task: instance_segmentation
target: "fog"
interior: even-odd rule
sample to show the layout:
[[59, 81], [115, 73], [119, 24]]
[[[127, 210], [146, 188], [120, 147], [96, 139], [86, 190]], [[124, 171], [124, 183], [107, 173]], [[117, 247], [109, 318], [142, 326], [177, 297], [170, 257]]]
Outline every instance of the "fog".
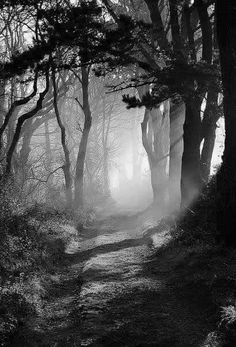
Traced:
[[[83, 172], [83, 190], [84, 208], [107, 208], [113, 206], [112, 208], [135, 211], [144, 210], [154, 202], [158, 205], [157, 209], [164, 213], [178, 210], [180, 203], [181, 160], [183, 151], [183, 137], [184, 109], [181, 105], [170, 109], [167, 103], [162, 103], [158, 108], [151, 111], [145, 135], [149, 144], [149, 149], [156, 158], [157, 164], [151, 175], [150, 168], [153, 164], [143, 142], [141, 125], [145, 118], [145, 107], [128, 109], [122, 99], [123, 91], [110, 91], [106, 84], [117, 77], [111, 76], [105, 80], [97, 79], [92, 73], [89, 82], [89, 104], [91, 112], [91, 128], [89, 133]], [[26, 131], [19, 142], [20, 146], [19, 154], [23, 153], [28, 159], [27, 164], [23, 161], [19, 163], [18, 178], [19, 184], [22, 188], [22, 197], [30, 203], [39, 202], [52, 204], [59, 208], [65, 204], [66, 194], [66, 185], [64, 173], [65, 155], [61, 141], [61, 130], [55, 117], [54, 109], [45, 99], [43, 107], [36, 119], [29, 124], [32, 130], [29, 135], [29, 151], [25, 145]], [[75, 179], [85, 119], [84, 111], [81, 107], [82, 97], [82, 85], [73, 74], [67, 73], [58, 85], [58, 91], [66, 87], [65, 92], [58, 97], [58, 106], [60, 119], [65, 129], [66, 145], [68, 149], [72, 196], [75, 195]], [[211, 174], [215, 173], [220, 164], [223, 151], [224, 131], [224, 122], [220, 118], [216, 132], [216, 138], [211, 165]], [[137, 95], [136, 91], [129, 89], [130, 95]], [[157, 199], [153, 190], [154, 184], [157, 188]], [[193, 186], [192, 193], [192, 199], [196, 198]], [[27, 107], [22, 107], [20, 112], [24, 113]]]
[[[129, 134], [123, 134], [123, 147], [120, 154], [115, 159], [116, 165], [111, 169], [109, 177], [110, 177], [110, 182], [111, 196], [117, 203], [120, 206], [131, 209], [145, 209], [152, 201], [152, 192], [149, 166], [147, 156], [142, 145], [141, 138], [141, 126], [135, 144], [135, 148], [130, 139]], [[136, 162], [132, 161], [136, 160]]]

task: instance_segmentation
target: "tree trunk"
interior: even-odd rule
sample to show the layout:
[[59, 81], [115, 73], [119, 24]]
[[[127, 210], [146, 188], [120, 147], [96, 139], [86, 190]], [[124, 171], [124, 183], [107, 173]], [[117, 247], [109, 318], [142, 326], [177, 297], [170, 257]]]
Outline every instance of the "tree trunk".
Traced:
[[5, 108], [6, 108], [5, 105], [6, 95], [5, 97], [6, 81], [4, 80], [2, 81], [0, 81], [0, 128], [2, 125], [4, 120]]
[[84, 198], [83, 194], [84, 192], [84, 169], [85, 159], [87, 147], [88, 139], [91, 126], [91, 120], [85, 120], [82, 136], [79, 147], [79, 150], [76, 163], [75, 185], [75, 206], [76, 208], [81, 207], [83, 206]]
[[30, 119], [24, 123], [24, 129], [22, 129], [22, 133], [23, 133], [21, 137], [22, 145], [20, 150], [17, 154], [15, 159], [13, 163], [13, 168], [14, 174], [17, 178], [17, 182], [23, 187], [24, 183], [26, 182], [29, 171], [29, 167], [28, 162], [30, 154], [31, 149], [30, 145], [31, 141], [34, 131], [32, 128], [32, 118]]
[[192, 100], [186, 100], [186, 109], [183, 140], [184, 142], [184, 149], [182, 159], [181, 187], [181, 207], [186, 208], [197, 198], [201, 190], [202, 182], [200, 168], [200, 152], [201, 130], [201, 122], [200, 111], [201, 103], [198, 99]]
[[[103, 106], [102, 127], [102, 139], [103, 159], [103, 186], [104, 194], [107, 198], [111, 196], [110, 188], [109, 175], [109, 156], [108, 141], [110, 128], [111, 122], [111, 113], [107, 114], [106, 113], [105, 95], [104, 97], [103, 95], [103, 102], [102, 106]], [[106, 122], [106, 117], [107, 119], [107, 125]]]
[[152, 24], [153, 34], [152, 34], [154, 42], [158, 44], [159, 45], [161, 49], [169, 49], [169, 44], [166, 35], [165, 29], [163, 24], [161, 15], [159, 7], [158, 1], [154, 0], [145, 0], [145, 2], [148, 8], [150, 13], [150, 17]]
[[169, 0], [170, 12], [170, 22], [172, 39], [173, 47], [177, 59], [184, 59], [184, 55], [183, 50], [184, 47], [180, 33], [179, 15], [178, 4], [178, 0]]
[[82, 83], [83, 101], [82, 108], [84, 115], [85, 119], [83, 128], [82, 135], [79, 147], [79, 150], [76, 163], [75, 184], [75, 195], [74, 199], [75, 203], [75, 208], [82, 207], [84, 202], [84, 173], [85, 159], [86, 153], [89, 134], [91, 128], [92, 122], [91, 112], [89, 102], [89, 93], [88, 89], [89, 83], [89, 70], [85, 67], [81, 67], [82, 77]]
[[215, 144], [216, 134], [216, 130], [217, 126], [216, 123], [211, 123], [213, 124], [209, 124], [207, 132], [207, 134], [204, 139], [204, 142], [201, 154], [201, 175], [204, 182], [207, 183], [210, 175], [212, 158], [214, 148]]
[[[50, 173], [51, 171], [52, 173], [52, 152], [51, 145], [49, 123], [47, 118], [46, 118], [44, 123], [45, 135], [45, 143], [46, 161], [46, 171]], [[51, 175], [48, 180], [45, 194], [46, 196], [46, 201], [51, 201], [51, 190], [53, 177]]]
[[208, 63], [210, 64], [212, 62], [213, 44], [212, 25], [209, 17], [208, 8], [209, 5], [203, 0], [195, 0], [195, 4], [197, 9], [201, 27], [202, 35], [202, 59]]
[[32, 126], [33, 119], [32, 118], [25, 122], [25, 130], [23, 134], [22, 142], [22, 146], [20, 152], [19, 159], [20, 157], [20, 163], [22, 167], [26, 166], [29, 158], [31, 148], [30, 147], [31, 140], [33, 135], [33, 131]]
[[45, 133], [45, 145], [46, 157], [46, 161], [47, 171], [51, 172], [52, 170], [52, 165], [51, 167], [52, 161], [52, 150], [51, 145], [50, 132], [48, 119], [45, 119], [44, 125]]
[[211, 90], [208, 92], [206, 108], [204, 113], [204, 117], [202, 123], [202, 137], [204, 140], [203, 146], [201, 154], [201, 173], [203, 181], [207, 184], [210, 173], [212, 157], [213, 152], [214, 148], [216, 135], [215, 133], [217, 125], [217, 122], [219, 118], [218, 105], [218, 92], [214, 90]]
[[156, 204], [165, 207], [167, 206], [169, 197], [168, 196], [168, 171], [169, 157], [168, 159], [169, 154], [170, 140], [169, 136], [170, 128], [170, 103], [168, 99], [161, 104], [158, 108], [151, 110], [152, 125], [153, 133], [153, 146], [155, 158], [155, 165], [153, 166], [153, 170], [156, 174], [156, 178], [155, 178], [158, 182], [158, 200], [154, 200]]
[[153, 194], [153, 201], [155, 205], [160, 205], [160, 202], [163, 197], [163, 193], [161, 190], [160, 182], [158, 178], [159, 174], [159, 169], [157, 164], [156, 161], [149, 161], [150, 170], [151, 178], [151, 183]]
[[[9, 130], [10, 133], [11, 131], [12, 125], [14, 122], [17, 115], [19, 111], [20, 110], [16, 111], [17, 107], [23, 106], [23, 105], [27, 104], [30, 100], [34, 98], [37, 92], [37, 91], [38, 71], [36, 70], [33, 86], [33, 90], [31, 94], [30, 95], [18, 100], [15, 100], [11, 105], [7, 113], [6, 114], [4, 119], [2, 123], [1, 121], [0, 132], [0, 151], [2, 147], [2, 137], [4, 132], [8, 125], [10, 125]], [[9, 140], [11, 137], [11, 133], [10, 135], [8, 134]], [[10, 142], [11, 141], [7, 142], [10, 143]], [[11, 121], [12, 119], [12, 123]]]
[[142, 142], [147, 154], [151, 173], [151, 182], [153, 193], [153, 200], [156, 205], [164, 207], [167, 203], [168, 198], [167, 189], [168, 185], [167, 174], [167, 165], [169, 150], [169, 101], [163, 102], [164, 108], [164, 113], [161, 112], [160, 107], [155, 109], [151, 110], [146, 109], [145, 112], [143, 121], [141, 125], [142, 133]]
[[131, 132], [131, 136], [132, 154], [132, 180], [134, 184], [140, 184], [140, 181], [142, 177], [140, 155], [138, 151], [139, 145], [138, 137], [137, 118], [135, 117], [134, 116], [133, 120]]
[[170, 111], [170, 152], [169, 175], [169, 203], [170, 211], [176, 211], [180, 208], [181, 198], [181, 189], [180, 185], [181, 179], [181, 164], [183, 152], [183, 127], [185, 116], [185, 103], [179, 104], [172, 104]]
[[31, 118], [37, 114], [37, 112], [41, 110], [43, 105], [43, 101], [49, 89], [49, 74], [47, 70], [46, 75], [46, 85], [44, 91], [40, 93], [40, 95], [36, 105], [32, 110], [20, 116], [18, 119], [16, 127], [11, 144], [7, 153], [6, 160], [6, 164], [5, 175], [7, 176], [11, 174], [12, 166], [12, 158], [20, 137], [22, 127], [27, 120]]
[[[186, 100], [186, 114], [184, 126], [184, 150], [182, 160], [181, 194], [181, 202], [182, 208], [188, 207], [200, 193], [202, 185], [202, 180], [200, 166], [200, 154], [201, 132], [201, 107], [202, 101], [207, 91], [207, 87], [203, 83], [198, 83], [198, 87], [196, 91], [195, 86], [195, 82], [194, 80], [189, 83], [188, 89], [192, 91], [193, 95]], [[194, 4], [197, 10], [202, 34], [202, 59], [210, 64], [212, 60], [212, 30], [208, 10], [208, 5], [202, 0], [196, 0]], [[197, 57], [195, 47], [194, 35], [193, 34], [195, 28], [192, 28], [191, 21], [190, 8], [185, 6], [184, 10], [185, 14], [185, 21], [191, 56], [193, 58], [197, 61]], [[170, 0], [170, 2], [174, 1], [176, 4], [175, 0]]]
[[103, 177], [104, 193], [105, 197], [110, 197], [111, 194], [110, 193], [109, 176], [108, 161], [108, 153], [107, 149], [105, 149], [103, 159]]
[[157, 202], [158, 196], [158, 183], [155, 176], [156, 172], [156, 166], [155, 157], [153, 151], [153, 143], [152, 129], [152, 125], [150, 117], [150, 111], [146, 108], [145, 111], [143, 121], [141, 124], [142, 138], [142, 142], [145, 150], [147, 154], [150, 170], [151, 176], [151, 182], [153, 194], [153, 200]]
[[216, 0], [216, 7], [217, 30], [222, 76], [224, 99], [225, 133], [225, 147], [222, 166], [218, 175], [217, 182], [217, 205], [218, 230], [221, 237], [225, 240], [227, 245], [232, 246], [236, 246], [236, 224], [235, 220], [236, 202], [236, 123], [236, 100], [235, 96], [236, 86], [236, 60], [235, 56], [236, 46], [236, 39], [235, 35], [236, 29], [236, 5], [235, 0], [228, 0], [226, 3], [221, 0]]
[[58, 98], [56, 81], [54, 67], [52, 70], [53, 92], [53, 100], [54, 108], [58, 125], [59, 125], [61, 133], [61, 142], [63, 149], [65, 160], [65, 161], [62, 167], [64, 173], [65, 183], [65, 189], [66, 201], [67, 207], [71, 208], [72, 206], [72, 180], [70, 170], [70, 156], [68, 147], [66, 141], [66, 130], [61, 120], [60, 113], [58, 107]]
[[[201, 185], [200, 168], [200, 133], [201, 119], [200, 114], [201, 100], [196, 98], [194, 95], [186, 100], [186, 108], [183, 139], [184, 145], [182, 160], [181, 185], [181, 207], [184, 208], [188, 207], [191, 203], [199, 194]], [[176, 0], [169, 0], [170, 10], [170, 22], [174, 52], [177, 58], [186, 62], [186, 54], [180, 33], [179, 18], [178, 8]], [[189, 83], [189, 89], [194, 91], [194, 81]], [[191, 35], [191, 23], [188, 29], [188, 34]], [[193, 37], [189, 37], [189, 44]]]

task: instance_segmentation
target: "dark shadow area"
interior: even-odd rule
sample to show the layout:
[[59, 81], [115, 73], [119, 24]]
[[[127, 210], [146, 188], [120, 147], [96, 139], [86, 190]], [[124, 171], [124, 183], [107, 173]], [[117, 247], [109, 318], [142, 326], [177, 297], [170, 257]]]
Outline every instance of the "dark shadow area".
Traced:
[[101, 245], [98, 246], [88, 250], [79, 252], [73, 254], [69, 254], [66, 256], [70, 261], [71, 263], [84, 262], [88, 260], [92, 257], [95, 257], [102, 254], [114, 252], [128, 248], [131, 248], [141, 246], [147, 244], [147, 239], [142, 238], [139, 238], [135, 239], [128, 239], [118, 242]]

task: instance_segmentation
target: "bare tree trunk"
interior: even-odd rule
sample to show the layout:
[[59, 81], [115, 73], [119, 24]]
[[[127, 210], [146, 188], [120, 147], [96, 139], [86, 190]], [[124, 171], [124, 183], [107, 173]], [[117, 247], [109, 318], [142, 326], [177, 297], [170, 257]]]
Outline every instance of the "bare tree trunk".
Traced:
[[4, 120], [5, 108], [5, 95], [6, 81], [4, 80], [0, 82], [0, 128], [2, 125]]
[[[218, 104], [218, 91], [213, 88], [209, 88], [207, 98], [207, 102], [202, 123], [202, 136], [204, 140], [203, 146], [201, 154], [201, 171], [203, 180], [207, 183], [210, 175], [212, 157], [215, 144], [217, 122], [220, 116], [220, 110]], [[216, 20], [214, 20], [214, 24], [213, 31], [209, 26], [211, 25], [210, 21], [206, 19], [205, 22], [205, 30], [206, 34], [204, 46], [211, 45], [215, 50], [218, 49], [216, 27]], [[205, 56], [212, 57], [212, 48], [205, 47]], [[206, 17], [206, 11], [203, 4], [203, 17]], [[209, 33], [213, 32], [213, 40], [209, 34]], [[213, 57], [213, 61], [217, 64], [216, 58]], [[210, 58], [208, 62], [211, 62]]]
[[22, 145], [20, 150], [17, 154], [15, 159], [13, 163], [13, 169], [15, 177], [17, 177], [18, 183], [19, 184], [23, 187], [23, 186], [27, 179], [29, 169], [28, 162], [30, 154], [31, 149], [30, 145], [34, 130], [32, 128], [32, 123], [33, 119], [31, 118], [24, 123], [24, 132], [22, 128], [22, 133], [23, 133], [21, 137]]
[[103, 177], [104, 193], [106, 197], [110, 197], [111, 193], [110, 192], [109, 173], [108, 163], [109, 159], [108, 146], [108, 139], [110, 127], [111, 118], [111, 114], [110, 114], [106, 117], [108, 118], [107, 125], [106, 127], [106, 119], [105, 106], [103, 101], [103, 110], [102, 129], [102, 136], [103, 156]]
[[152, 0], [144, 0], [149, 10], [150, 14], [150, 16], [153, 28], [153, 39], [156, 46], [156, 42], [161, 48], [162, 49], [169, 49], [169, 45], [168, 41], [166, 37], [165, 29], [163, 24], [161, 15], [159, 7], [158, 1]]
[[181, 204], [182, 208], [188, 207], [198, 196], [200, 192], [202, 185], [201, 173], [200, 168], [200, 153], [201, 131], [201, 120], [200, 113], [201, 101], [192, 99], [186, 101], [186, 111], [184, 127], [184, 133], [183, 137], [184, 143], [184, 149], [182, 159], [181, 187]]
[[213, 153], [215, 144], [216, 134], [216, 130], [217, 126], [216, 123], [213, 123], [209, 125], [207, 134], [204, 140], [204, 143], [201, 154], [201, 172], [202, 178], [205, 183], [207, 183], [210, 175], [212, 158]]
[[49, 89], [49, 74], [47, 70], [46, 75], [46, 86], [44, 90], [40, 95], [36, 105], [32, 110], [24, 114], [19, 117], [17, 123], [13, 138], [6, 157], [6, 167], [5, 172], [6, 176], [10, 175], [11, 174], [12, 166], [12, 158], [20, 137], [22, 127], [26, 120], [27, 120], [31, 118], [36, 115], [38, 111], [42, 109], [43, 103], [43, 101]]
[[[199, 82], [198, 89], [194, 90], [195, 81], [193, 80], [189, 82], [188, 89], [193, 91], [193, 95], [188, 97], [186, 101], [186, 111], [184, 127], [184, 134], [183, 138], [184, 142], [184, 150], [182, 160], [181, 191], [181, 202], [182, 208], [188, 207], [200, 193], [202, 185], [202, 182], [200, 166], [200, 154], [201, 132], [201, 106], [203, 98], [207, 92], [207, 88]], [[195, 3], [198, 14], [202, 35], [202, 59], [210, 64], [212, 60], [212, 32], [210, 20], [208, 12], [208, 5], [202, 0], [196, 0]], [[185, 50], [180, 33], [178, 8], [178, 4], [177, 0], [169, 0], [170, 6], [170, 20], [172, 36], [174, 51], [177, 57], [187, 63], [186, 48]], [[194, 40], [193, 31], [191, 27], [191, 20], [189, 10], [186, 6], [185, 9], [185, 14], [187, 34], [190, 48], [191, 56], [197, 59], [197, 57], [194, 46]]]
[[25, 129], [22, 138], [22, 146], [20, 152], [19, 158], [22, 165], [23, 166], [27, 165], [28, 160], [30, 153], [31, 148], [30, 147], [31, 140], [33, 135], [33, 131], [32, 126], [33, 120], [32, 118], [25, 122]]
[[60, 113], [58, 107], [58, 93], [54, 67], [52, 69], [53, 95], [53, 100], [54, 108], [58, 125], [59, 125], [61, 133], [61, 142], [63, 149], [65, 160], [65, 162], [63, 166], [62, 166], [64, 174], [65, 182], [65, 191], [67, 207], [71, 208], [72, 206], [72, 180], [70, 170], [71, 163], [70, 162], [70, 156], [68, 147], [66, 141], [66, 132], [65, 127], [62, 122], [61, 120]]
[[46, 159], [46, 163], [47, 171], [50, 172], [52, 171], [52, 165], [51, 167], [52, 161], [52, 152], [51, 145], [50, 132], [48, 119], [46, 118], [44, 123], [45, 135], [45, 145]]
[[169, 175], [169, 205], [171, 211], [176, 211], [180, 208], [181, 198], [181, 190], [180, 186], [181, 176], [181, 164], [183, 152], [183, 126], [185, 118], [185, 103], [175, 104], [171, 105], [170, 114], [170, 152]]
[[210, 175], [212, 157], [215, 143], [216, 134], [215, 134], [217, 126], [217, 122], [219, 118], [218, 103], [218, 92], [214, 90], [210, 90], [208, 93], [206, 108], [204, 113], [204, 117], [202, 123], [202, 136], [204, 141], [202, 150], [201, 155], [201, 173], [203, 181], [207, 183]]
[[132, 159], [133, 175], [132, 179], [135, 184], [140, 184], [141, 176], [142, 175], [141, 170], [141, 163], [140, 156], [138, 152], [138, 134], [137, 121], [136, 117], [134, 117], [131, 131], [132, 149]]
[[111, 193], [110, 195], [109, 178], [108, 161], [108, 152], [106, 148], [104, 152], [103, 163], [103, 177], [104, 193], [105, 197], [110, 197]]
[[75, 185], [75, 206], [76, 208], [81, 207], [83, 206], [84, 198], [83, 194], [84, 192], [84, 168], [86, 152], [88, 140], [88, 138], [91, 126], [91, 121], [87, 120], [88, 121], [85, 120], [82, 136], [79, 147], [79, 150], [76, 163]]
[[[159, 205], [166, 207], [168, 203], [168, 170], [169, 172], [168, 163], [168, 159], [170, 143], [169, 133], [170, 131], [170, 104], [168, 99], [162, 103], [158, 109], [151, 110], [152, 125], [153, 131], [153, 147], [155, 155], [156, 164], [154, 169], [154, 173], [156, 170], [156, 179], [158, 182], [158, 200], [154, 201]], [[163, 108], [163, 111], [160, 109]]]
[[[48, 173], [52, 172], [52, 154], [50, 137], [49, 128], [49, 123], [47, 118], [46, 118], [44, 123], [45, 135], [45, 144], [46, 162], [46, 169]], [[48, 180], [45, 194], [46, 196], [46, 200], [49, 201], [51, 200], [51, 193], [52, 179], [53, 179], [51, 175]]]
[[84, 202], [84, 173], [85, 159], [86, 153], [89, 134], [91, 128], [92, 122], [91, 112], [89, 102], [89, 93], [88, 89], [89, 83], [89, 70], [85, 67], [81, 67], [82, 77], [82, 81], [83, 103], [81, 106], [85, 117], [83, 130], [78, 152], [76, 164], [75, 183], [75, 198], [74, 196], [75, 208], [82, 207]]
[[202, 59], [208, 63], [210, 64], [212, 62], [213, 44], [212, 25], [209, 16], [208, 10], [208, 6], [209, 6], [206, 1], [202, 0], [196, 0], [195, 2], [200, 22], [202, 34]]
[[153, 202], [156, 203], [159, 201], [157, 200], [162, 198], [161, 197], [159, 193], [158, 170], [158, 165], [155, 154], [153, 148], [153, 132], [151, 118], [149, 109], [145, 109], [145, 112], [143, 122], [141, 123], [142, 137], [142, 142], [144, 147], [147, 154], [150, 169], [151, 179], [151, 183], [153, 194]]
[[167, 174], [167, 163], [169, 151], [169, 101], [166, 100], [163, 115], [160, 110], [160, 106], [157, 110], [156, 108], [150, 111], [146, 108], [143, 121], [141, 125], [142, 133], [142, 142], [147, 154], [150, 168], [151, 176], [151, 182], [153, 193], [153, 199], [155, 204], [165, 207], [167, 203], [168, 195], [167, 189], [168, 185]]
[[15, 100], [10, 107], [8, 111], [5, 116], [4, 120], [1, 124], [0, 131], [0, 149], [1, 151], [2, 143], [2, 137], [4, 132], [10, 121], [14, 115], [15, 112], [17, 107], [27, 104], [36, 94], [37, 92], [37, 85], [38, 75], [38, 71], [36, 70], [33, 87], [33, 90], [31, 94], [30, 95], [19, 100]]

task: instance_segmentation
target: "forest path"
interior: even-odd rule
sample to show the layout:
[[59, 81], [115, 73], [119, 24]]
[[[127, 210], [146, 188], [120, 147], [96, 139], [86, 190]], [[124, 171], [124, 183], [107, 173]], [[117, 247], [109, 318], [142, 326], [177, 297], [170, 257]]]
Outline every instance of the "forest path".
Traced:
[[208, 304], [210, 301], [203, 288], [191, 286], [181, 287], [181, 276], [175, 284], [171, 280], [173, 272], [177, 273], [176, 262], [177, 254], [160, 255], [158, 262], [156, 256], [158, 250], [168, 239], [168, 234], [163, 230], [145, 237], [145, 230], [156, 222], [149, 218], [145, 218], [138, 216], [117, 215], [97, 221], [96, 227], [81, 231], [66, 248], [66, 255], [68, 264], [55, 279], [54, 283], [49, 290], [48, 297], [44, 310], [43, 318], [33, 323], [35, 335], [29, 346], [38, 346], [59, 347], [66, 346], [140, 346], [177, 347], [205, 346], [203, 342], [211, 328], [211, 322], [208, 321], [213, 308]]

